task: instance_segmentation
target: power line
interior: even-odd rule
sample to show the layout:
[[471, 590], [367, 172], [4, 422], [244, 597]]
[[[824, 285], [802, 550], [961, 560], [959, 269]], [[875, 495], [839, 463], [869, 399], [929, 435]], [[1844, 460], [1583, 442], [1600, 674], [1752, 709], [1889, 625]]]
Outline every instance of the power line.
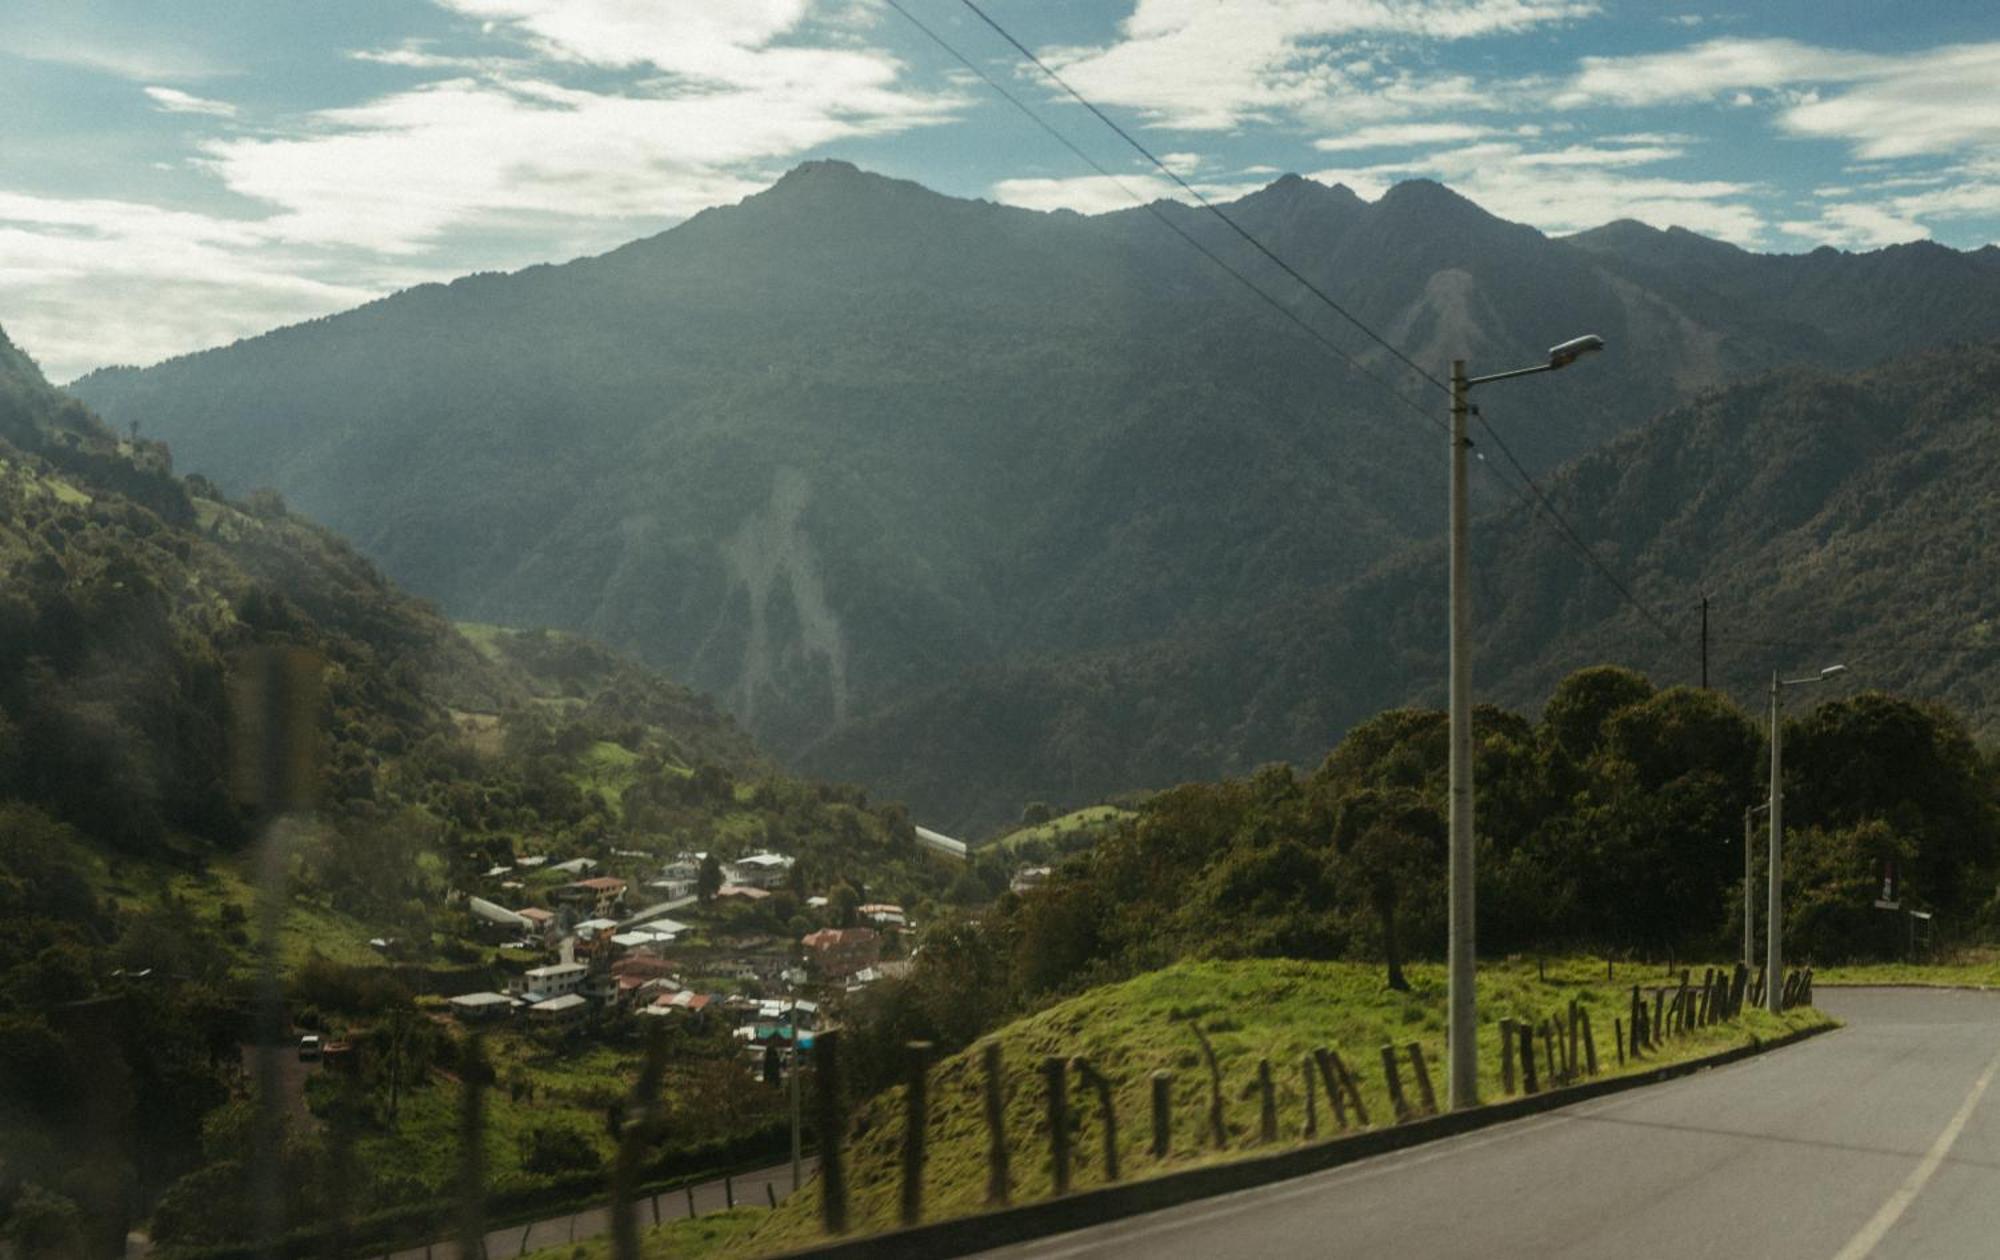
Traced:
[[1475, 406], [1470, 409], [1481, 429], [1493, 442], [1504, 458], [1523, 482], [1565, 540], [1614, 588], [1622, 599], [1646, 620], [1670, 643], [1680, 643], [1680, 635], [1669, 628], [1664, 620], [1639, 600], [1631, 591], [1596, 555], [1528, 473], [1480, 409]]
[[1262, 243], [1088, 99], [971, 0], [959, 1], [1079, 104], [1083, 106], [1243, 240], [1379, 346], [1431, 384], [1450, 395], [1450, 386], [1420, 365], [1352, 313]]
[[[1214, 203], [1073, 86], [981, 8], [975, 0], [959, 0], [971, 12], [1080, 105], [1085, 108], [1244, 241], [1347, 322], [1425, 380], [1450, 395], [1451, 387], [1419, 364], [1298, 271]], [[1679, 639], [1653, 611], [1644, 606], [1589, 548], [1482, 416], [1479, 422], [1563, 539], [1611, 584], [1622, 598], [1656, 628], [1670, 643]], [[1081, 152], [1019, 101], [1013, 102], [1073, 150]], [[887, 0], [907, 16], [898, 0]], [[1414, 407], [1399, 391], [1393, 396]], [[1509, 487], [1525, 501], [1519, 488]], [[1481, 456], [1480, 463], [1493, 470]]]
[[1444, 423], [1298, 315], [1291, 307], [1244, 275], [1163, 212], [1004, 87], [946, 39], [911, 13], [899, 0], [883, 1], [1067, 150], [1120, 189], [1141, 208], [1327, 350], [1342, 359], [1353, 371], [1368, 379], [1440, 431], [1449, 433]]
[[[1299, 317], [1290, 308], [1235, 269], [1117, 177], [896, 0], [884, 1], [1031, 121], [1144, 208], [1178, 236], [1397, 401], [1421, 415], [1433, 427], [1445, 432], [1443, 423]], [[1255, 237], [1059, 75], [972, 0], [960, 2], [1020, 54], [1258, 252], [1334, 312], [1427, 381], [1450, 394], [1450, 387], [1409, 357]], [[1560, 538], [1608, 581], [1619, 595], [1671, 643], [1679, 637], [1598, 559], [1482, 416], [1480, 422], [1525, 488], [1511, 484], [1479, 451], [1472, 452], [1479, 463], [1536, 515], [1547, 515]]]

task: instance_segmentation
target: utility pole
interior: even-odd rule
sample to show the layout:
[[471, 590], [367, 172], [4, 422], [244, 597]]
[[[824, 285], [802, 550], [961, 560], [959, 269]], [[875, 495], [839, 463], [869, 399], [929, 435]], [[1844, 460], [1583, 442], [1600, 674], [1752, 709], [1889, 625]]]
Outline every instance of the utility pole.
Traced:
[[1477, 1104], [1473, 811], [1468, 534], [1468, 378], [1464, 359], [1452, 361], [1450, 414], [1451, 476], [1449, 516], [1450, 554], [1449, 706], [1450, 712], [1449, 792], [1448, 1107], [1455, 1110]]
[[1456, 1110], [1477, 1105], [1477, 1057], [1474, 842], [1471, 698], [1471, 661], [1468, 526], [1468, 392], [1475, 385], [1561, 369], [1604, 346], [1601, 336], [1585, 335], [1552, 347], [1544, 364], [1468, 378], [1464, 359], [1452, 361], [1450, 391], [1451, 481], [1449, 515], [1450, 560], [1449, 569], [1449, 845], [1448, 890], [1449, 902], [1447, 1066], [1448, 1109]]
[[795, 1007], [793, 1011], [793, 1034], [789, 1051], [790, 1070], [788, 1076], [791, 1130], [790, 1137], [791, 1188], [795, 1193], [801, 1187], [800, 1083], [799, 1078], [799, 1029], [798, 1012]]
[[1765, 991], [1767, 1008], [1773, 1013], [1782, 1012], [1782, 778], [1781, 682], [1778, 672], [1773, 671], [1770, 687], [1770, 740], [1771, 750], [1768, 810], [1769, 814], [1768, 899], [1767, 907]]
[[1701, 638], [1700, 642], [1701, 658], [1701, 688], [1705, 690], [1709, 689], [1708, 655], [1709, 647], [1709, 623], [1708, 618], [1709, 598], [1704, 594], [1701, 599]]
[[1744, 862], [1743, 903], [1743, 963], [1746, 970], [1755, 968], [1754, 929], [1754, 883], [1753, 860], [1754, 838], [1753, 823], [1755, 814], [1770, 807], [1767, 803], [1747, 807], [1744, 813], [1743, 840]]

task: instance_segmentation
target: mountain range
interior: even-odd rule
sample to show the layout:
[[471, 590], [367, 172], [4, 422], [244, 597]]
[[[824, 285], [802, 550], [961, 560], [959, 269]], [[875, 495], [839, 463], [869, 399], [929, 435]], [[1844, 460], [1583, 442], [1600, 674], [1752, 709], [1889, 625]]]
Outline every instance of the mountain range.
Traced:
[[[954, 199], [831, 161], [798, 167], [766, 191], [598, 257], [413, 289], [349, 312], [147, 368], [94, 372], [71, 389], [112, 421], [170, 441], [180, 462], [234, 492], [269, 485], [456, 617], [584, 630], [718, 696], [781, 759], [904, 795], [934, 822], [984, 826], [1037, 797], [1072, 799], [1323, 750], [1362, 709], [1428, 695], [1443, 646], [1441, 599], [1418, 595], [1443, 516], [1443, 391], [1363, 337], [1214, 218], [1174, 202], [1094, 217]], [[1627, 221], [1555, 240], [1423, 180], [1397, 185], [1376, 201], [1290, 175], [1224, 208], [1238, 224], [1434, 378], [1461, 356], [1475, 373], [1531, 364], [1567, 336], [1601, 333], [1612, 349], [1569, 372], [1481, 390], [1480, 408], [1532, 474], [1573, 461], [1551, 492], [1579, 506], [1578, 532], [1618, 563], [1653, 563], [1640, 594], [1685, 601], [1706, 572], [1673, 505], [1688, 495], [1712, 506], [1744, 457], [1743, 484], [1776, 496], [1708, 543], [1731, 551], [1744, 592], [1775, 581], [1756, 547], [1800, 525], [1776, 505], [1818, 506], [1896, 453], [1864, 441], [1830, 445], [1806, 422], [1802, 451], [1757, 445], [1750, 431], [1795, 393], [1856, 402], [1884, 385], [1822, 377], [1950, 342], [2000, 338], [2000, 249], [1960, 252], [1929, 244], [1777, 257]], [[1505, 684], [1528, 696], [1578, 648], [1626, 632], [1616, 593], [1548, 536], [1508, 517], [1524, 551], [1504, 557], [1509, 585], [1485, 650]], [[1663, 450], [1606, 446], [1666, 411], [1711, 444], [1709, 478], [1620, 499], [1633, 473], [1607, 452], [1641, 455], [1668, 480], [1694, 473]], [[1243, 286], [1240, 275], [1345, 352], [1344, 362]], [[1506, 475], [1481, 481], [1484, 507], [1507, 510]], [[1858, 434], [1890, 419], [1870, 412], [1827, 419]], [[1743, 394], [1715, 391], [1775, 369], [1793, 369]], [[1808, 455], [1827, 461], [1810, 489], [1793, 466]], [[1238, 274], [1186, 246], [1171, 224]]]

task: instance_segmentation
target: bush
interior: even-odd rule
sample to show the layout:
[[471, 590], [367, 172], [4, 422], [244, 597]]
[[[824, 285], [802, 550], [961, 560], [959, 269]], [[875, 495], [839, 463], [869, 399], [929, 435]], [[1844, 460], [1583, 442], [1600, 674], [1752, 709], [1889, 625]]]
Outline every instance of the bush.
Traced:
[[540, 1175], [558, 1175], [596, 1170], [601, 1167], [602, 1160], [595, 1143], [589, 1136], [572, 1128], [546, 1126], [533, 1129], [521, 1138], [521, 1160], [524, 1171]]

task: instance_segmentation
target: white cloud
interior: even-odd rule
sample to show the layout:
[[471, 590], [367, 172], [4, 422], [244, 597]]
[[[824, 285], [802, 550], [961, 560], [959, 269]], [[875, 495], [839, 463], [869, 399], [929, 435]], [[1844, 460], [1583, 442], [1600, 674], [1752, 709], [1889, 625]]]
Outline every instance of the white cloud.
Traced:
[[1823, 48], [1783, 38], [1753, 39], [1722, 38], [1667, 52], [1608, 57], [1588, 56], [1581, 59], [1581, 69], [1553, 99], [1555, 106], [1568, 108], [1594, 104], [1644, 106], [1712, 99], [1733, 89], [1770, 89], [1796, 83], [1849, 81], [1881, 72], [1890, 60], [1877, 55]]
[[[1210, 0], [1139, 0], [1116, 42], [1100, 47], [1043, 49], [1043, 53], [1085, 94], [1100, 102], [1141, 109], [1162, 125], [1194, 130], [1227, 130], [1248, 120], [1285, 114], [1307, 119], [1392, 117], [1412, 110], [1382, 91], [1378, 57], [1344, 62], [1342, 41], [1364, 36], [1399, 36], [1435, 40], [1452, 40], [1519, 31], [1587, 16], [1599, 10], [1594, 0], [1247, 0], [1223, 5]], [[1452, 102], [1433, 95], [1430, 108], [1449, 108]]]
[[[899, 85], [900, 62], [867, 46], [811, 47], [773, 42], [799, 32], [808, 0], [752, 0], [724, 5], [682, 0], [639, 7], [621, 0], [439, 0], [544, 59], [539, 66], [509, 58], [444, 56], [417, 42], [355, 55], [392, 64], [459, 72], [358, 105], [319, 111], [285, 134], [214, 139], [204, 146], [206, 160], [231, 190], [277, 207], [274, 230], [286, 240], [357, 245], [392, 254], [418, 254], [451, 231], [535, 215], [652, 227], [760, 189], [772, 172], [762, 166], [838, 140], [877, 136], [947, 120], [962, 97], [915, 92]], [[562, 67], [582, 65], [601, 73], [587, 90], [560, 82]], [[602, 71], [623, 81], [608, 87]]]
[[1783, 111], [1780, 125], [1791, 134], [1847, 141], [1862, 158], [1877, 159], [1970, 152], [1991, 152], [2000, 147], [2000, 42], [1948, 47], [1886, 61], [1866, 80], [1843, 92], [1803, 101]]
[[316, 259], [272, 248], [261, 224], [108, 199], [65, 199], [0, 192], [0, 288], [7, 292], [6, 326], [42, 363], [53, 379], [65, 379], [106, 361], [147, 362], [187, 350], [222, 344], [285, 322], [345, 309], [421, 276], [383, 272], [367, 283], [367, 267], [347, 267], [348, 280], [315, 279]]
[[1861, 203], [1837, 203], [1821, 207], [1819, 219], [1784, 221], [1779, 226], [1787, 233], [1819, 243], [1845, 248], [1869, 249], [1926, 238], [1931, 235], [1927, 228], [1880, 205]]
[[[1066, 209], [1089, 215], [1127, 209], [1159, 200], [1177, 200], [1191, 205], [1194, 201], [1181, 187], [1164, 177], [1148, 175], [1118, 176], [1114, 178], [1093, 175], [1061, 178], [1020, 178], [999, 180], [991, 188], [993, 199], [1004, 204], [1045, 211]], [[1239, 198], [1263, 186], [1255, 183], [1218, 184], [1198, 183], [1191, 185], [1210, 200], [1219, 203]]]
[[1755, 104], [1758, 91], [1778, 107], [1777, 124], [1791, 135], [1845, 141], [1862, 158], [1879, 159], [1993, 150], [2000, 142], [2000, 42], [1952, 45], [1906, 54], [1875, 54], [1820, 47], [1788, 39], [1717, 39], [1674, 51], [1619, 57], [1584, 57], [1581, 70], [1552, 99], [1559, 108], [1591, 105], [1650, 106], [1718, 99], [1740, 106]]
[[[405, 89], [202, 141], [194, 166], [263, 212], [238, 219], [122, 202], [11, 197], [0, 208], [0, 281], [8, 292], [7, 321], [60, 376], [106, 361], [140, 362], [349, 306], [422, 279], [600, 250], [766, 186], [778, 166], [819, 146], [939, 123], [953, 116], [963, 97], [908, 89], [899, 60], [867, 46], [853, 12], [840, 11], [846, 26], [831, 32], [808, 15], [808, 0], [750, 0], [722, 5], [680, 0], [644, 6], [606, 0], [437, 0], [480, 26], [485, 40], [460, 47], [409, 40], [347, 55], [413, 71], [421, 81]], [[158, 109], [225, 116], [228, 106], [155, 81], [146, 94]]]
[[1419, 122], [1365, 126], [1343, 135], [1317, 139], [1313, 145], [1320, 151], [1345, 151], [1389, 147], [1403, 147], [1458, 143], [1484, 138], [1495, 133], [1493, 127], [1457, 122]]
[[196, 96], [180, 90], [162, 86], [146, 86], [143, 92], [153, 101], [155, 108], [164, 112], [200, 114], [222, 117], [234, 117], [237, 108], [231, 103]]

